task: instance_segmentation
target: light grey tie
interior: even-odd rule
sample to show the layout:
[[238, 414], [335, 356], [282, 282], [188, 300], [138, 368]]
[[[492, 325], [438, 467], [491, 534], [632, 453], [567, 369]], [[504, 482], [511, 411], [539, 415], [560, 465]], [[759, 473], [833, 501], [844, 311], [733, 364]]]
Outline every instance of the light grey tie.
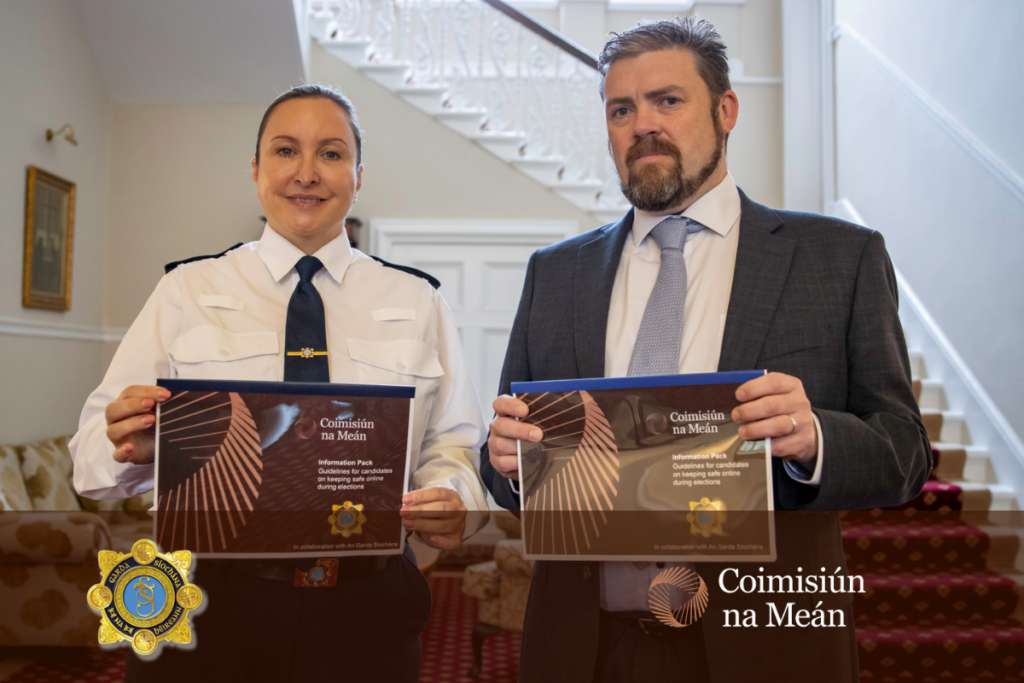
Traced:
[[[651, 235], [661, 250], [661, 262], [657, 278], [644, 312], [628, 370], [628, 376], [678, 374], [687, 286], [687, 274], [684, 256], [685, 243], [690, 235], [706, 227], [687, 217], [671, 217], [664, 220], [652, 229]], [[639, 570], [645, 569], [649, 562], [633, 562]]]
[[628, 370], [628, 376], [671, 374], [678, 373], [687, 285], [687, 274], [683, 250], [689, 235], [704, 229], [703, 225], [689, 218], [673, 216], [664, 220], [652, 229], [651, 235], [661, 250], [661, 263], [656, 281], [644, 312]]

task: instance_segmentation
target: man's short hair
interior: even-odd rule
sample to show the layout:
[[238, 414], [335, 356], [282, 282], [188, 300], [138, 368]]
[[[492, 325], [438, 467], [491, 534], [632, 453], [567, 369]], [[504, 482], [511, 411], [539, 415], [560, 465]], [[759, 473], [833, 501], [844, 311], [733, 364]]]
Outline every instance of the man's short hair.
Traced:
[[669, 21], [641, 22], [636, 27], [619, 34], [613, 33], [613, 38], [606, 43], [598, 59], [598, 68], [601, 74], [600, 94], [604, 99], [604, 82], [609, 68], [614, 62], [646, 53], [670, 49], [687, 50], [693, 54], [698, 72], [710, 92], [713, 102], [717, 102], [726, 91], [730, 90], [729, 67], [725, 44], [714, 26], [705, 20], [686, 16]]

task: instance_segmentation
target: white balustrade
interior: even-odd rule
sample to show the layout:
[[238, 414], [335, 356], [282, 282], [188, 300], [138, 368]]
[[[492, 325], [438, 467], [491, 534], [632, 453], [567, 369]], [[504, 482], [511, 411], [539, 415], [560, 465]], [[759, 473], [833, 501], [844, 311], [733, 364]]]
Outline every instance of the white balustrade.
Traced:
[[[360, 50], [359, 42], [369, 42], [367, 53], [368, 73], [384, 82], [382, 73], [406, 74], [390, 84], [402, 83], [399, 94], [477, 141], [491, 151], [547, 184], [582, 208], [609, 215], [624, 206], [617, 175], [608, 153], [603, 107], [598, 91], [599, 75], [593, 67], [480, 0], [310, 0], [310, 34], [339, 56], [351, 42], [347, 55]], [[431, 108], [422, 103], [436, 91], [438, 100]]]

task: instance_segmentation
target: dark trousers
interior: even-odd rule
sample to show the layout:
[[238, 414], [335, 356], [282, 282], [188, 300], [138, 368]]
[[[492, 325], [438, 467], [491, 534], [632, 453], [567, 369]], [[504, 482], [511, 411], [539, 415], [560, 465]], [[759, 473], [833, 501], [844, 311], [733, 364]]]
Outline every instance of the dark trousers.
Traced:
[[598, 658], [595, 670], [594, 683], [709, 683], [710, 679], [704, 643], [703, 630], [699, 622], [681, 629], [678, 635], [669, 639], [656, 639], [643, 633], [639, 628], [608, 616], [602, 611], [599, 634]]
[[363, 683], [415, 683], [418, 679], [421, 652], [420, 635], [427, 623], [431, 607], [429, 587], [417, 568], [407, 545], [407, 556], [392, 556], [384, 568], [371, 575], [357, 579], [340, 579], [334, 588], [297, 588], [292, 583], [256, 577], [230, 569], [225, 563], [199, 561], [193, 580], [204, 592], [207, 608], [192, 619], [194, 648], [189, 651], [163, 644], [156, 660], [129, 654], [125, 680], [131, 683], [199, 681], [262, 681], [307, 683], [324, 680], [354, 680]]

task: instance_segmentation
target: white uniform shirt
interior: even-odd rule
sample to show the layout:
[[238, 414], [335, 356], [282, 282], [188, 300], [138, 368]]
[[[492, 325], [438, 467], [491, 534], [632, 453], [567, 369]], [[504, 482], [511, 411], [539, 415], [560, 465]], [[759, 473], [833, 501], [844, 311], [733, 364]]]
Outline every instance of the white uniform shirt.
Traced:
[[[708, 228], [691, 235], [685, 244], [684, 253], [688, 279], [679, 364], [679, 373], [717, 372], [731, 291], [740, 229], [740, 197], [732, 176], [728, 172], [723, 181], [681, 213]], [[605, 377], [626, 377], [646, 304], [653, 290], [660, 266], [660, 247], [647, 235], [666, 217], [634, 209], [632, 233], [625, 243], [613, 286], [606, 335]], [[611, 611], [649, 611], [647, 596], [650, 584], [663, 567], [676, 565], [651, 563], [640, 571], [632, 562], [603, 562], [601, 569], [601, 608]], [[810, 479], [802, 478], [799, 471], [787, 466], [786, 471], [797, 480], [810, 485], [820, 485], [823, 439], [818, 425], [819, 450], [815, 471]]]
[[[105, 407], [130, 385], [152, 385], [160, 378], [281, 381], [284, 375], [285, 332], [288, 304], [300, 277], [293, 266], [305, 254], [267, 225], [260, 240], [230, 251], [221, 257], [181, 265], [163, 277], [121, 343], [101, 385], [90, 395], [80, 418], [79, 430], [69, 445], [74, 462], [74, 485], [80, 493], [92, 498], [127, 498], [153, 489], [154, 465], [119, 464], [111, 458], [115, 449], [106, 436]], [[487, 433], [452, 314], [439, 293], [424, 279], [384, 266], [351, 247], [343, 234], [314, 253], [325, 267], [312, 279], [325, 305], [331, 382], [342, 383], [415, 385], [416, 391], [410, 467], [410, 490], [443, 485], [458, 492], [469, 512], [465, 536], [475, 533], [488, 520], [487, 503], [479, 474], [479, 450]]]

